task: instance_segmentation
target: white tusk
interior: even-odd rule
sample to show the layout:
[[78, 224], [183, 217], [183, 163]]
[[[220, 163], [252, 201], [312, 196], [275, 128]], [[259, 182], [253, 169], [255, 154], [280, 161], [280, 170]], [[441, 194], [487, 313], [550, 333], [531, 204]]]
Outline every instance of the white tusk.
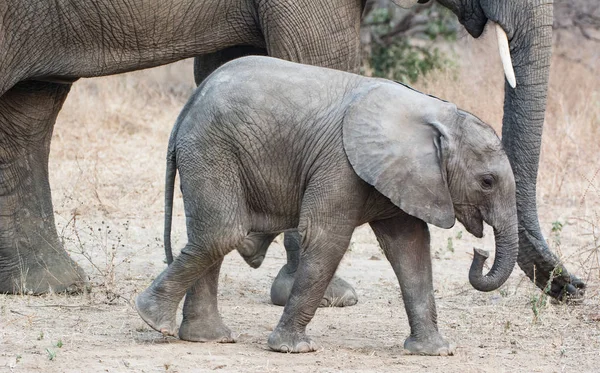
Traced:
[[507, 35], [500, 25], [494, 22], [497, 37], [499, 52], [503, 67], [506, 79], [511, 87], [514, 88], [516, 87], [516, 80], [512, 63]]

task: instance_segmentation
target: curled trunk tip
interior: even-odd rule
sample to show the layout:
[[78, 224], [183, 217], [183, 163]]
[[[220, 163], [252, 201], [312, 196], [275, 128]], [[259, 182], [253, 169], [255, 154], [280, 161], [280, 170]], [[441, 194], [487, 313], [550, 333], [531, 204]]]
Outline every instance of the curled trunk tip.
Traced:
[[489, 257], [489, 252], [485, 250], [474, 248], [474, 255], [469, 274], [469, 280], [472, 286], [478, 291], [487, 292], [495, 290], [501, 286], [506, 280], [511, 271], [498, 271], [495, 264], [487, 275], [483, 276], [483, 270], [485, 262]]

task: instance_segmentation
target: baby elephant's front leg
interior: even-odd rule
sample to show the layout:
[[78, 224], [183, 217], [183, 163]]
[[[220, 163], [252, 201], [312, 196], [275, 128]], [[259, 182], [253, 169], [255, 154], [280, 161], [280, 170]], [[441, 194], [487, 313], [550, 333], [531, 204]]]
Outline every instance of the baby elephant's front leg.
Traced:
[[432, 267], [430, 253], [430, 239], [427, 224], [421, 220], [408, 215], [404, 214], [397, 217], [370, 223], [372, 228], [387, 258], [390, 262], [398, 278], [411, 330], [411, 334], [404, 343], [404, 348], [413, 354], [432, 355], [453, 355], [453, 348], [440, 335], [437, 325], [437, 316], [432, 283]]
[[341, 230], [330, 230], [326, 227], [315, 224], [313, 228], [300, 232], [305, 236], [303, 240], [303, 250], [293, 286], [282, 316], [277, 326], [268, 339], [268, 344], [271, 349], [282, 352], [310, 352], [317, 350], [317, 345], [305, 334], [306, 326], [311, 320], [320, 304], [326, 290], [348, 246], [352, 233], [353, 227], [346, 227]]

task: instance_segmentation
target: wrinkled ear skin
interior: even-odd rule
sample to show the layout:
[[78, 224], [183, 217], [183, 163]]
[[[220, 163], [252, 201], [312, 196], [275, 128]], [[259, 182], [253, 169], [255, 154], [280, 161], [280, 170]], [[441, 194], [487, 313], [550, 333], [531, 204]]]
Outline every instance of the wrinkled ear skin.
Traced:
[[403, 211], [424, 221], [442, 228], [451, 228], [455, 221], [454, 209], [451, 196], [447, 185], [442, 136], [436, 127], [441, 124], [431, 125], [435, 120], [439, 100], [398, 85], [382, 83], [356, 97], [349, 106], [343, 121], [343, 142], [345, 151], [351, 165], [358, 176], [377, 190]]

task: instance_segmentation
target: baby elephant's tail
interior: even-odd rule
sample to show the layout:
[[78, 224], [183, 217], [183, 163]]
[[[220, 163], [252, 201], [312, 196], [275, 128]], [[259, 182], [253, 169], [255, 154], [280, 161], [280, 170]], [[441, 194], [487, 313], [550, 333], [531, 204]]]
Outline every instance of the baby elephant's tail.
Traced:
[[164, 232], [164, 244], [167, 263], [170, 265], [173, 261], [171, 242], [172, 215], [173, 209], [174, 187], [177, 168], [176, 161], [176, 154], [174, 146], [174, 136], [171, 136], [169, 143], [167, 155], [165, 186], [165, 209]]

